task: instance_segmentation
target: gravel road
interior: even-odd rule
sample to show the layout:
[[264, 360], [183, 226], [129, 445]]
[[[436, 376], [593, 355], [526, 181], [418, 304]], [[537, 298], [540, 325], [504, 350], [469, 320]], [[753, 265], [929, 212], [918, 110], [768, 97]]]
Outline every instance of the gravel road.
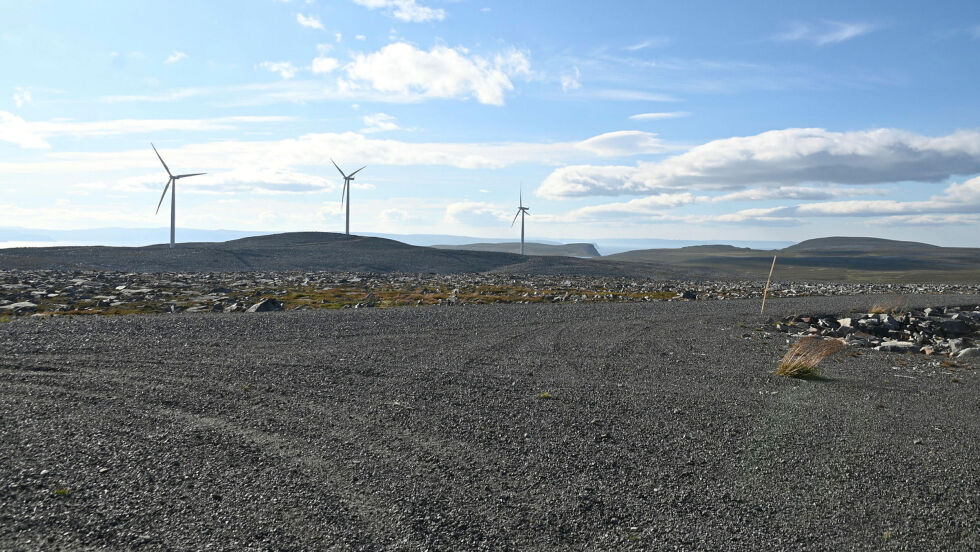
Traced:
[[[761, 318], [756, 300], [618, 304], [501, 305], [265, 313], [61, 317], [0, 322], [0, 549], [303, 550], [976, 550], [980, 545], [980, 375], [974, 368], [941, 366], [939, 358], [855, 350], [827, 360], [819, 380], [777, 378], [771, 373], [787, 346], [785, 335], [755, 330], [771, 317], [866, 310], [875, 297], [773, 299]], [[979, 305], [980, 296], [907, 297], [909, 306]]]

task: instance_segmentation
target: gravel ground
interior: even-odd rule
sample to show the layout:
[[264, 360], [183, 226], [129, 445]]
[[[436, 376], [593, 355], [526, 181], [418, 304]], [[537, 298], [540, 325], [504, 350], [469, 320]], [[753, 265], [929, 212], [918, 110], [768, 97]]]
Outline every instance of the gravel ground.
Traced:
[[[859, 350], [826, 360], [819, 380], [792, 380], [771, 375], [787, 344], [783, 334], [758, 331], [770, 317], [867, 309], [876, 297], [772, 299], [763, 318], [755, 300], [622, 304], [501, 305], [292, 312], [247, 315], [195, 314], [19, 319], [0, 324], [0, 549], [309, 550], [621, 550], [625, 549], [826, 550], [977, 550], [980, 539], [980, 373], [968, 367], [943, 367], [936, 358]], [[908, 306], [980, 305], [975, 296], [908, 296]]]

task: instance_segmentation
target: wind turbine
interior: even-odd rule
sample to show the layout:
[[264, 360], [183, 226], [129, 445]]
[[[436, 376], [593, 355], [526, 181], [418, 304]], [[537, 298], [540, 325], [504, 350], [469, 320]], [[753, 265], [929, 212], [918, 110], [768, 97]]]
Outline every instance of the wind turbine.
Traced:
[[175, 248], [175, 194], [176, 180], [187, 177], [206, 174], [207, 173], [193, 173], [189, 174], [173, 175], [153, 144], [151, 142], [151, 146], [163, 165], [168, 174], [169, 179], [163, 191], [155, 214], [158, 214], [160, 207], [169, 187], [171, 191], [171, 217], [170, 240], [170, 248]]
[[349, 175], [345, 174], [331, 158], [331, 161], [340, 173], [344, 179], [344, 183], [342, 193], [342, 205], [343, 207], [345, 194], [347, 199], [346, 210], [346, 216], [345, 233], [349, 236], [350, 202], [350, 184], [354, 179], [354, 175], [363, 170], [366, 166], [360, 168]]
[[518, 216], [520, 216], [522, 224], [521, 229], [521, 255], [525, 255], [525, 241], [524, 218], [525, 214], [530, 216], [528, 207], [523, 206], [522, 192], [521, 190], [520, 196], [519, 207], [512, 223], [512, 228], [516, 221]]

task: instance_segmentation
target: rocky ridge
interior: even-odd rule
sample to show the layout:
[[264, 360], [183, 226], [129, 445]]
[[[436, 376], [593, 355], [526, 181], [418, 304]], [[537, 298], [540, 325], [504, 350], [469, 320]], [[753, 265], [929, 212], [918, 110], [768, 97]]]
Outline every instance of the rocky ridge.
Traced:
[[[278, 310], [504, 303], [631, 302], [757, 298], [762, 296], [764, 282], [747, 280], [664, 280], [618, 277], [485, 274], [422, 274], [331, 272], [194, 272], [164, 273], [34, 270], [0, 270], [0, 316], [63, 314], [113, 314], [195, 312], [258, 312]], [[979, 284], [897, 284], [782, 282], [771, 285], [770, 297], [836, 296], [870, 294], [949, 294], [980, 293]]]

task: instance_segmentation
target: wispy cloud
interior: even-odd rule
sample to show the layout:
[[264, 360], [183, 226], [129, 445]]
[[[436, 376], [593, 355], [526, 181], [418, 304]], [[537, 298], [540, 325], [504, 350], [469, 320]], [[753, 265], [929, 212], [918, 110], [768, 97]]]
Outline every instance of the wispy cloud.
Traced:
[[301, 13], [297, 13], [296, 16], [297, 21], [301, 26], [313, 29], [324, 30], [324, 26], [320, 20], [316, 15], [305, 15]]
[[418, 4], [415, 0], [352, 0], [357, 4], [372, 9], [382, 9], [390, 16], [402, 21], [409, 22], [416, 22], [439, 21], [444, 20], [446, 16], [445, 10], [438, 8], [432, 8]]
[[290, 121], [292, 117], [268, 116], [240, 116], [200, 119], [125, 119], [94, 121], [78, 121], [64, 120], [29, 122], [9, 112], [0, 111], [0, 140], [26, 148], [45, 149], [51, 148], [46, 139], [57, 137], [86, 137], [131, 134], [146, 134], [167, 131], [210, 131], [235, 129], [242, 125]]
[[875, 26], [868, 23], [821, 20], [813, 22], [797, 22], [784, 32], [774, 35], [771, 39], [779, 41], [807, 41], [819, 46], [839, 43], [867, 34], [875, 30]]
[[19, 87], [15, 87], [14, 92], [12, 98], [17, 108], [21, 108], [25, 105], [33, 101], [33, 97], [31, 91], [26, 88], [18, 86]]
[[177, 51], [175, 50], [164, 60], [164, 64], [173, 64], [187, 58], [187, 54], [181, 51]]
[[277, 73], [284, 79], [290, 79], [294, 77], [298, 69], [290, 62], [274, 62], [266, 61], [259, 64], [257, 67], [272, 72]]
[[636, 114], [629, 117], [629, 119], [638, 121], [655, 120], [678, 118], [688, 117], [691, 113], [684, 111], [675, 111], [673, 112], [653, 112]]
[[396, 117], [385, 113], [376, 113], [363, 116], [363, 121], [365, 128], [361, 132], [368, 133], [372, 133], [399, 130], [404, 130], [397, 123]]
[[670, 39], [665, 37], [658, 37], [654, 38], [649, 38], [622, 48], [627, 51], [635, 52], [651, 48], [656, 48], [665, 46], [670, 43]]
[[563, 91], [575, 90], [581, 88], [581, 73], [578, 67], [573, 67], [571, 71], [564, 74], [560, 77], [560, 83]]

